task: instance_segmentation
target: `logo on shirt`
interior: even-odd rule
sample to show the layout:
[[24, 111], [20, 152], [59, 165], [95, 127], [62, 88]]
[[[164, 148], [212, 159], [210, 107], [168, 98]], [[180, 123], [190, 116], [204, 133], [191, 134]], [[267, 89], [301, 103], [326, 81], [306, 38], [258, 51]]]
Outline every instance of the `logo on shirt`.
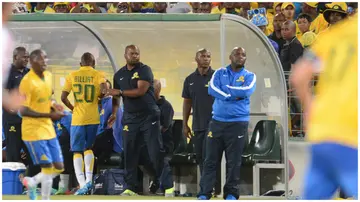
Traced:
[[139, 79], [139, 77], [138, 72], [135, 72], [132, 77], [131, 79]]
[[128, 125], [124, 125], [123, 130], [124, 131], [130, 132], [129, 131]]
[[122, 80], [123, 80], [123, 76], [122, 78], [119, 79]]
[[190, 83], [190, 85], [193, 85], [195, 83]]
[[102, 109], [100, 113], [100, 117], [102, 115], [104, 115], [104, 109]]
[[59, 123], [57, 123], [57, 128], [58, 130], [62, 130], [61, 124]]
[[237, 82], [241, 82], [239, 81], [244, 82], [244, 76], [240, 76], [236, 81]]
[[45, 161], [49, 160], [48, 159], [46, 155], [44, 154], [43, 154], [40, 159], [40, 160]]
[[9, 132], [16, 132], [16, 130], [15, 126], [11, 126], [9, 130]]
[[205, 87], [208, 87], [209, 85], [209, 81], [206, 85], [205, 83]]
[[212, 133], [210, 130], [207, 136], [207, 137], [212, 138], [213, 138]]

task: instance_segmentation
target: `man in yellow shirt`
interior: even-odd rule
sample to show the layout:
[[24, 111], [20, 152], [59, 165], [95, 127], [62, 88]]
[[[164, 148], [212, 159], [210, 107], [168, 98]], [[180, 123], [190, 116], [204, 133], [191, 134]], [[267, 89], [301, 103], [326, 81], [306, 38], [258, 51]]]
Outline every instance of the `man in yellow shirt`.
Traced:
[[[95, 70], [95, 57], [89, 52], [83, 54], [81, 58], [80, 69], [71, 73], [67, 76], [61, 97], [62, 101], [73, 113], [70, 133], [71, 149], [74, 153], [73, 159], [75, 172], [80, 188], [74, 195], [85, 195], [92, 186], [92, 181], [94, 161], [94, 155], [91, 149], [95, 141], [99, 123], [100, 123], [100, 117], [98, 107], [98, 98], [102, 95], [101, 90], [106, 88], [106, 80], [103, 73]], [[68, 95], [72, 90], [74, 95], [75, 106], [72, 105], [68, 99]], [[84, 174], [84, 161], [85, 163], [85, 177]], [[82, 155], [84, 152], [84, 158]]]
[[41, 169], [40, 173], [33, 177], [26, 177], [22, 179], [23, 185], [27, 187], [30, 199], [35, 200], [37, 196], [36, 190], [37, 186], [41, 181], [42, 190], [41, 190], [42, 200], [49, 200], [53, 181], [53, 178], [62, 172], [64, 167], [63, 162], [63, 158], [60, 147], [53, 125], [52, 120], [58, 120], [64, 116], [63, 109], [60, 105], [52, 104], [51, 98], [52, 96], [52, 74], [46, 70], [47, 64], [46, 65], [47, 58], [46, 53], [39, 49], [34, 51], [30, 55], [30, 61], [32, 68], [28, 74], [22, 79], [19, 89], [21, 94], [25, 96], [25, 101], [20, 111], [23, 118], [22, 121], [22, 139], [24, 142], [30, 153], [31, 158], [35, 165], [40, 165]]
[[[343, 190], [346, 196], [357, 199], [358, 195], [358, 134], [357, 117], [358, 101], [357, 97], [358, 71], [358, 16], [356, 15], [353, 19], [347, 20], [334, 26], [331, 30], [319, 37], [308, 52], [304, 55], [303, 59], [296, 64], [290, 79], [300, 100], [304, 105], [304, 109], [306, 113], [306, 119], [307, 139], [311, 144], [311, 159], [308, 173], [305, 179], [304, 200], [330, 199], [339, 187]], [[319, 80], [317, 87], [317, 96], [313, 98], [308, 84], [313, 76], [313, 73], [320, 73]]]
[[302, 13], [308, 14], [312, 18], [312, 22], [310, 27], [310, 31], [315, 32], [313, 33], [317, 34], [324, 30], [328, 27], [328, 23], [324, 18], [323, 14], [319, 14], [317, 10], [318, 2], [304, 2], [303, 5], [302, 9]]

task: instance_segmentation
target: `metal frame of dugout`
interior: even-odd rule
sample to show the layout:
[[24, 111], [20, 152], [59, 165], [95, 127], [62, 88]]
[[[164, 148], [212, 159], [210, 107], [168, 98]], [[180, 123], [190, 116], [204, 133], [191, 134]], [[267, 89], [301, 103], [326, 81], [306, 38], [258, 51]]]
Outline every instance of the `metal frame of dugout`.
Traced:
[[[216, 67], [225, 66], [227, 63], [227, 58], [232, 48], [236, 46], [241, 46], [245, 48], [248, 54], [248, 58], [246, 63], [247, 69], [256, 73], [257, 77], [257, 89], [254, 96], [251, 98], [252, 108], [251, 120], [255, 120], [255, 124], [262, 120], [275, 120], [280, 142], [280, 159], [274, 161], [260, 158], [253, 158], [253, 177], [252, 196], [258, 197], [260, 194], [260, 169], [280, 169], [285, 198], [288, 198], [288, 183], [289, 179], [287, 147], [288, 137], [288, 110], [287, 103], [286, 82], [278, 56], [274, 49], [261, 30], [242, 17], [228, 14], [123, 14], [119, 15], [115, 14], [28, 14], [26, 15], [13, 15], [9, 27], [13, 22], [17, 23], [38, 22], [51, 22], [56, 23], [58, 21], [75, 23], [84, 27], [101, 45], [105, 51], [114, 71], [118, 70], [122, 61], [118, 63], [119, 57], [114, 54], [117, 50], [112, 44], [114, 42], [104, 39], [107, 37], [96, 22], [118, 24], [132, 22], [126, 26], [141, 24], [146, 27], [149, 22], [153, 26], [166, 26], [174, 24], [184, 26], [189, 26], [193, 24], [204, 26], [204, 30], [193, 28], [195, 32], [187, 36], [197, 36], [197, 32], [207, 33], [206, 30], [210, 26], [216, 37], [207, 39], [215, 46], [211, 49], [213, 60], [212, 64]], [[221, 175], [221, 187], [223, 187], [226, 174], [226, 165], [224, 155], [221, 164], [222, 168]], [[268, 101], [266, 108], [263, 102], [266, 97], [277, 101]], [[176, 41], [165, 41], [163, 44], [170, 45]], [[195, 47], [190, 47], [192, 54], [196, 51]], [[183, 75], [187, 75], [194, 70], [192, 68]], [[164, 30], [158, 29], [158, 35]], [[185, 39], [180, 43], [186, 43]], [[199, 45], [206, 47], [203, 43]], [[256, 146], [257, 142], [252, 143]], [[186, 31], [192, 31], [191, 28]], [[182, 86], [182, 83], [176, 84]], [[256, 141], [256, 137], [252, 139]]]

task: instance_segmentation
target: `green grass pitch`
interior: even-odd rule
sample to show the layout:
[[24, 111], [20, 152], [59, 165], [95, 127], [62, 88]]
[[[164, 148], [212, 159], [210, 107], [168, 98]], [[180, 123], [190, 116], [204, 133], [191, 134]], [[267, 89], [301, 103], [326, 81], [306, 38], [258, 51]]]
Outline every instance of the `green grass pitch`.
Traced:
[[[115, 196], [93, 195], [79, 196], [69, 195], [64, 195], [60, 196], [51, 196], [50, 200], [196, 200], [196, 198], [194, 197], [181, 197], [167, 198], [160, 196], [135, 196], [131, 197], [121, 196]], [[3, 195], [2, 198], [4, 200], [28, 200], [28, 197], [25, 195]], [[267, 200], [280, 200], [285, 198], [271, 198], [259, 197], [257, 198], [253, 197], [249, 197], [251, 198], [240, 198], [240, 200], [260, 200], [258, 199]], [[212, 200], [222, 200], [222, 198], [217, 197], [219, 198], [212, 198]], [[38, 196], [38, 199], [41, 199], [41, 196]]]

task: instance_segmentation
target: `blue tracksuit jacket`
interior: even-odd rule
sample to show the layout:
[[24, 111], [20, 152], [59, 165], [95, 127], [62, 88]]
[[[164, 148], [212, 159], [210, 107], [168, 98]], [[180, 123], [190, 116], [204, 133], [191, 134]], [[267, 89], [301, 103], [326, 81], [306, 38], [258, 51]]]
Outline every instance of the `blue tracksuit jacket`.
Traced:
[[210, 81], [208, 91], [209, 95], [213, 96], [215, 99], [212, 109], [213, 119], [219, 121], [226, 122], [249, 121], [250, 117], [250, 97], [256, 88], [256, 75], [243, 67], [239, 72], [235, 72], [232, 70], [230, 64], [225, 68], [221, 68], [215, 71]]

